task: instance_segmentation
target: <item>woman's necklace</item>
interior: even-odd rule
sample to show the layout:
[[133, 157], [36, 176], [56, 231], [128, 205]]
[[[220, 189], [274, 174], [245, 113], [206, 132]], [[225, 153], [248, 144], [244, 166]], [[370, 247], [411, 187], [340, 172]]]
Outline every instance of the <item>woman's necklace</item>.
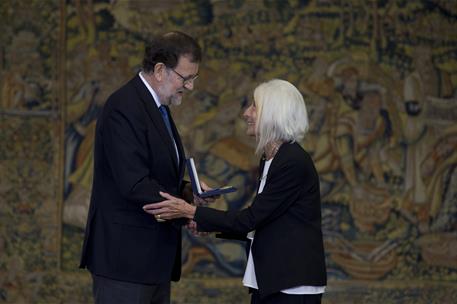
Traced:
[[270, 151], [268, 154], [268, 151], [265, 152], [266, 160], [269, 160], [273, 158], [276, 154], [283, 143], [284, 142], [275, 142], [270, 145], [271, 148], [269, 149], [268, 146], [266, 150], [271, 150]]
[[[284, 143], [282, 142], [273, 143], [272, 146], [271, 151], [268, 156], [267, 152], [265, 152], [265, 157], [266, 161], [270, 161], [274, 158], [282, 144]], [[260, 181], [264, 180], [267, 176], [267, 174], [265, 174], [258, 180]]]
[[[266, 173], [262, 172], [263, 175], [259, 178], [259, 180], [260, 182], [266, 179], [266, 178], [268, 174], [268, 170]], [[266, 162], [271, 161], [271, 159], [269, 160]], [[265, 163], [264, 167], [265, 169], [265, 165], [266, 165]], [[264, 169], [263, 171], [265, 171]]]

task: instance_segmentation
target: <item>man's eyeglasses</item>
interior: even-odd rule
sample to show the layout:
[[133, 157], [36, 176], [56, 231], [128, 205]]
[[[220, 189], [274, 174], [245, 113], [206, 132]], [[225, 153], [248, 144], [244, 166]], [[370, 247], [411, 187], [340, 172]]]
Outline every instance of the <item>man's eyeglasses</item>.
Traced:
[[197, 79], [199, 75], [198, 74], [194, 75], [192, 75], [185, 77], [183, 76], [179, 73], [173, 69], [169, 69], [171, 70], [182, 79], [184, 85], [191, 83]]

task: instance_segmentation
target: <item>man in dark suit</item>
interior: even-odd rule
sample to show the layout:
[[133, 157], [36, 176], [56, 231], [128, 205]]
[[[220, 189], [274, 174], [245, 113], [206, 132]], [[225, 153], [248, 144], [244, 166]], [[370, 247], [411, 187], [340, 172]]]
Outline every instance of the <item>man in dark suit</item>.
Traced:
[[96, 303], [170, 303], [170, 280], [179, 281], [181, 269], [181, 227], [184, 220], [161, 221], [144, 212], [142, 208], [144, 204], [162, 201], [159, 191], [170, 193], [188, 201], [192, 201], [192, 193], [188, 183], [183, 182], [185, 157], [180, 137], [169, 111], [168, 105], [179, 105], [184, 93], [193, 89], [201, 58], [201, 49], [194, 39], [182, 32], [170, 32], [154, 39], [146, 47], [142, 71], [109, 97], [98, 120], [95, 139], [93, 187], [80, 267], [89, 269], [93, 278], [93, 295]]

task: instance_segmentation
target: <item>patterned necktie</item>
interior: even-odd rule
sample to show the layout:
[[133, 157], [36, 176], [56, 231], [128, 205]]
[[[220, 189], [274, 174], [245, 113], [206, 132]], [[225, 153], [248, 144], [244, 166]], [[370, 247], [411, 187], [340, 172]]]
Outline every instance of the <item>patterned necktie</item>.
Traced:
[[172, 139], [174, 140], [173, 134], [169, 117], [167, 112], [165, 106], [161, 105], [159, 108], [159, 109], [161, 113], [169, 134]]

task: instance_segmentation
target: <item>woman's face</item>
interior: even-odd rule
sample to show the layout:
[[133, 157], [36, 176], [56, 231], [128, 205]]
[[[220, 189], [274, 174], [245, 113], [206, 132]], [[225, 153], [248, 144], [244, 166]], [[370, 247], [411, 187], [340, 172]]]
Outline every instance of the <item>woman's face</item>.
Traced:
[[247, 128], [246, 133], [249, 136], [255, 136], [256, 134], [256, 125], [257, 119], [255, 102], [253, 102], [245, 111], [243, 115], [243, 117], [247, 124]]

